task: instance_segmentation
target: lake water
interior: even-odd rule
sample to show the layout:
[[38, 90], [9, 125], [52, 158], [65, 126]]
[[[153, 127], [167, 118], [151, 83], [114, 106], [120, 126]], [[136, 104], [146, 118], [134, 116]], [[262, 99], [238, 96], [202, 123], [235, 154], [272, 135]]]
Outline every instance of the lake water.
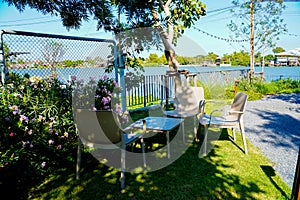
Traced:
[[[108, 74], [104, 73], [104, 68], [57, 68], [55, 72], [58, 72], [58, 78], [64, 82], [68, 80], [70, 76], [85, 77], [90, 78], [88, 77], [93, 77], [100, 76], [105, 74], [112, 78], [116, 78], [115, 77], [114, 73]], [[290, 78], [294, 80], [300, 80], [300, 67], [264, 67], [264, 75], [266, 81], [277, 80], [281, 78], [285, 79], [286, 78]], [[180, 69], [186, 69], [193, 73], [209, 72], [233, 70], [242, 70], [249, 69], [249, 67], [214, 67], [192, 66], [181, 66]], [[44, 77], [50, 75], [50, 69], [12, 69], [8, 71], [19, 73], [19, 74], [23, 75], [27, 72], [30, 76], [34, 75]], [[145, 67], [144, 75], [154, 75], [165, 74], [168, 69], [170, 68], [166, 67]], [[262, 72], [262, 67], [255, 67], [255, 72]]]
[[[281, 79], [279, 78], [290, 78], [294, 80], [300, 80], [300, 68], [299, 66], [295, 67], [296, 66], [292, 66], [290, 67], [264, 67], [264, 69], [263, 69], [260, 67], [255, 67], [255, 72], [260, 72], [264, 71], [265, 80], [268, 81]], [[243, 69], [249, 69], [249, 67], [210, 67], [190, 66], [186, 66], [184, 67], [180, 67], [183, 69], [187, 69], [191, 72], [197, 72], [220, 71], [232, 70]]]

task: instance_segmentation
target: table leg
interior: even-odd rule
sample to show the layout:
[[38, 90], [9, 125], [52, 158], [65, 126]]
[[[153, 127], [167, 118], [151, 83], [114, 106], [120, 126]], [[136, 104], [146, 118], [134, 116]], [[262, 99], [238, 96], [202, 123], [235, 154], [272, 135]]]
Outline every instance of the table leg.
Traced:
[[204, 125], [204, 142], [203, 140], [204, 146], [204, 155], [208, 154], [207, 153], [207, 144], [208, 130], [208, 126], [206, 125]]
[[166, 131], [167, 147], [167, 157], [170, 158], [170, 146], [169, 135], [169, 131]]
[[184, 145], [185, 143], [185, 134], [184, 129], [185, 131], [184, 126], [184, 120], [181, 124], [182, 130], [182, 135], [183, 139], [182, 137], [183, 143]]
[[197, 136], [197, 128], [196, 123], [197, 119], [195, 118], [197, 118], [195, 114], [194, 119], [194, 138], [196, 142]]

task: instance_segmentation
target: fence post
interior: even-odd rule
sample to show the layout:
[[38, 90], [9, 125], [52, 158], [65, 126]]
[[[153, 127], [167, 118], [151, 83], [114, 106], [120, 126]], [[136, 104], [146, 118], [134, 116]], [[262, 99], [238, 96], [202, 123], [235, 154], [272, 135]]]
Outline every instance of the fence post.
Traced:
[[0, 80], [2, 85], [6, 84], [5, 83], [6, 75], [7, 68], [6, 70], [5, 61], [5, 55], [4, 48], [3, 35], [3, 31], [0, 31], [0, 72], [1, 72], [0, 74], [1, 80]]
[[146, 102], [147, 104], [146, 97], [147, 99], [146, 95], [147, 97], [146, 92], [146, 76], [144, 76], [143, 83], [143, 89], [144, 93], [143, 98], [144, 107], [146, 107]]
[[168, 110], [169, 109], [169, 105], [167, 104], [169, 104], [168, 100], [169, 102], [168, 98], [169, 100], [169, 95], [168, 84], [168, 80], [169, 76], [168, 75], [164, 75], [165, 79], [165, 92], [166, 104], [166, 108], [164, 109]]

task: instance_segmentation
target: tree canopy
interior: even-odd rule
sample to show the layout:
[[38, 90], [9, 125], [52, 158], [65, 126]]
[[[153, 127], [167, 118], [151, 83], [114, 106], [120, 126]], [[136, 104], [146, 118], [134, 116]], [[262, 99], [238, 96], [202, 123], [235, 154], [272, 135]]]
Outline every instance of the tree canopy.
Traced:
[[275, 53], [279, 53], [284, 52], [286, 51], [281, 47], [277, 47], [272, 50], [274, 54]]
[[[205, 5], [199, 0], [126, 0], [87, 0], [83, 1], [65, 0], [46, 0], [40, 1], [18, 0], [2, 0], [5, 2], [16, 7], [19, 11], [24, 11], [27, 5], [30, 8], [35, 9], [45, 14], [60, 16], [63, 25], [68, 29], [79, 29], [81, 26], [83, 21], [88, 21], [92, 19], [97, 21], [97, 29], [103, 29], [117, 34], [139, 28], [148, 27], [155, 28], [159, 36], [165, 50], [165, 54], [171, 69], [177, 69], [178, 64], [176, 60], [173, 44], [176, 44], [177, 38], [183, 34], [186, 28], [190, 28], [201, 16], [205, 15]], [[138, 42], [137, 52], [143, 50], [153, 44], [152, 42], [145, 42], [143, 41], [155, 38], [157, 40], [158, 37], [153, 34], [147, 37], [143, 34], [139, 34], [139, 38], [127, 40], [126, 43], [136, 44]], [[126, 39], [126, 37], [120, 37], [120, 39]]]
[[[276, 40], [279, 40], [278, 36], [282, 33], [287, 31], [286, 26], [281, 16], [282, 13], [285, 8], [282, 0], [270, 1], [252, 0], [248, 1], [236, 0], [231, 1], [237, 8], [232, 10], [236, 17], [236, 20], [232, 20], [230, 24], [228, 24], [229, 29], [234, 33], [234, 37], [239, 38], [245, 38], [250, 40], [250, 19], [252, 13], [253, 15], [254, 29], [255, 47], [256, 51], [260, 51], [263, 47], [274, 47]], [[253, 6], [251, 8], [251, 2]]]

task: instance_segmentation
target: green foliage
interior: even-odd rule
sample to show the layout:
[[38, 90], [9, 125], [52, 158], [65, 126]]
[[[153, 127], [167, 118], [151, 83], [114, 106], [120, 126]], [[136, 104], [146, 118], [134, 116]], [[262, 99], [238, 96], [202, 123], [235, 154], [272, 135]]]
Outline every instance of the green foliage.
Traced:
[[[266, 82], [262, 82], [259, 77], [255, 77], [250, 84], [250, 80], [246, 78], [239, 81], [237, 91], [244, 92], [248, 94], [248, 100], [257, 100], [263, 98], [263, 96], [268, 95], [278, 94], [285, 93], [300, 93], [300, 81], [296, 80], [289, 79], [281, 79], [276, 81]], [[217, 84], [209, 85], [199, 81], [197, 81], [197, 86], [203, 87], [205, 92], [205, 99], [211, 99], [215, 100], [222, 99], [233, 99], [235, 94], [234, 91], [234, 84], [230, 85], [219, 85]]]
[[[250, 1], [233, 0], [232, 3], [236, 8], [232, 9], [233, 15], [235, 13], [236, 19], [231, 20], [231, 22], [227, 25], [235, 38], [242, 38], [249, 39], [250, 37], [249, 15], [252, 13], [255, 15], [254, 20], [254, 28], [255, 36], [254, 34], [255, 42], [255, 47], [256, 51], [260, 51], [264, 48], [271, 48], [275, 46], [276, 40], [279, 40], [278, 36], [283, 33], [287, 31], [286, 26], [281, 16], [285, 6], [282, 1], [262, 1], [254, 0]], [[251, 9], [251, 2], [253, 2], [253, 9]]]
[[[0, 121], [1, 132], [0, 141], [0, 168], [9, 171], [14, 168], [19, 170], [22, 169], [18, 175], [20, 180], [21, 184], [30, 184], [32, 181], [37, 180], [41, 177], [69, 164], [75, 160], [73, 155], [77, 139], [71, 106], [71, 92], [72, 90], [70, 86], [61, 87], [61, 84], [55, 79], [49, 77], [45, 80], [35, 76], [26, 78], [11, 73], [7, 84], [1, 88]], [[26, 180], [26, 183], [22, 182]]]
[[279, 94], [282, 93], [294, 93], [299, 92], [300, 85], [300, 81], [296, 80], [293, 80], [289, 78], [287, 79], [281, 79], [276, 81], [266, 82], [262, 82], [260, 78], [257, 77], [252, 80], [252, 83], [250, 83], [249, 79], [242, 79], [238, 86], [238, 90], [246, 92], [249, 96], [249, 100], [256, 100], [261, 98], [265, 95]]
[[74, 61], [70, 60], [64, 60], [63, 63], [64, 67], [77, 67], [81, 66], [84, 62], [83, 60], [78, 60]]
[[281, 47], [277, 47], [273, 49], [272, 48], [273, 53], [280, 53], [286, 51]]
[[265, 60], [270, 61], [274, 60], [275, 59], [275, 55], [269, 54], [265, 56]]
[[[154, 47], [160, 51], [163, 47], [169, 51], [169, 43], [177, 44], [177, 39], [184, 34], [185, 29], [190, 27], [205, 14], [205, 5], [199, 0], [168, 0], [156, 0], [152, 1], [144, 0], [134, 0], [120, 1], [122, 0], [106, 1], [91, 0], [89, 1], [79, 1], [67, 0], [62, 3], [58, 1], [54, 1], [50, 0], [34, 2], [23, 0], [17, 1], [5, 0], [3, 1], [16, 7], [19, 11], [23, 11], [27, 6], [45, 14], [60, 16], [63, 24], [68, 29], [73, 28], [78, 30], [81, 26], [83, 21], [87, 21], [90, 19], [96, 20], [98, 30], [103, 28], [106, 31], [110, 31], [116, 34], [118, 50], [123, 53], [128, 54], [139, 53], [145, 50], [148, 50]], [[61, 44], [55, 43], [49, 43], [42, 52], [47, 62], [51, 62], [52, 68], [65, 52], [64, 48]], [[168, 36], [170, 41], [164, 39]]]
[[250, 61], [250, 57], [248, 53], [242, 50], [243, 51], [237, 52], [236, 51], [231, 54], [225, 54], [223, 58], [223, 59], [230, 60], [230, 61], [233, 66], [245, 66], [249, 65]]

